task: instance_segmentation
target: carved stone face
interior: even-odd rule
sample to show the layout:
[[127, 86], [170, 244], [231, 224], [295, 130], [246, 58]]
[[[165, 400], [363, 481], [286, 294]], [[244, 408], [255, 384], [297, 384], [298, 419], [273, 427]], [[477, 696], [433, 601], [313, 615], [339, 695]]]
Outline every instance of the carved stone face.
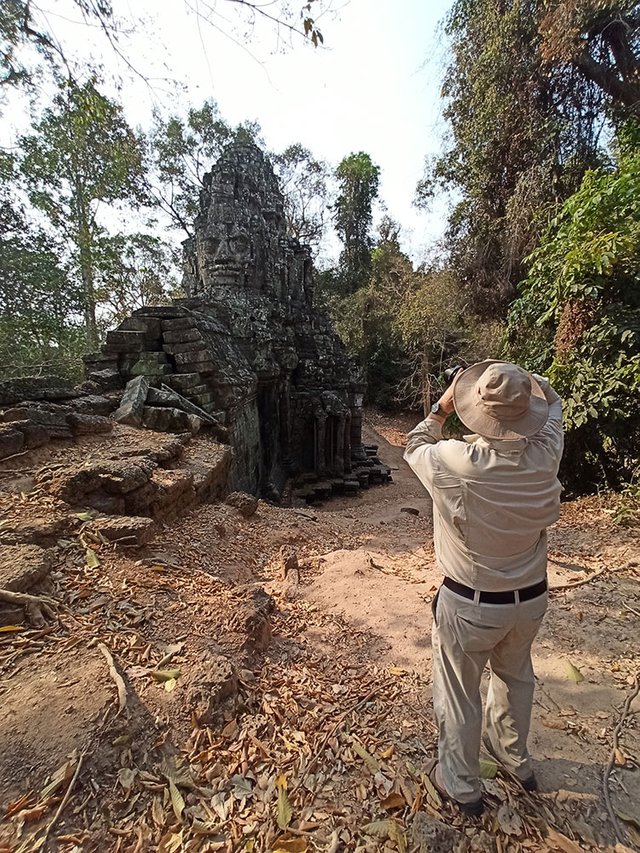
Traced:
[[251, 236], [247, 230], [237, 225], [229, 227], [221, 223], [209, 229], [207, 234], [200, 239], [198, 248], [199, 260], [199, 267], [205, 289], [217, 285], [243, 285], [254, 264], [251, 251]]
[[[258, 151], [250, 146], [231, 147], [206, 178], [206, 192], [201, 195], [201, 209], [196, 221], [196, 232], [191, 242], [185, 244], [185, 255], [195, 255], [195, 261], [185, 265], [185, 279], [194, 295], [205, 294], [223, 286], [243, 287], [257, 291], [270, 291], [283, 298], [288, 289], [287, 263], [290, 251], [286, 237], [282, 196], [270, 166]], [[306, 287], [303, 270], [294, 272], [297, 290]]]

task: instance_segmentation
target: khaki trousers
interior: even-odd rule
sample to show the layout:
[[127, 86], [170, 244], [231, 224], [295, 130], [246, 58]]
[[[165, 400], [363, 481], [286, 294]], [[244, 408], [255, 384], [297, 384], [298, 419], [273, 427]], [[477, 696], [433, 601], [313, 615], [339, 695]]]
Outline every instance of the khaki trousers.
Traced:
[[439, 730], [439, 763], [441, 778], [449, 795], [460, 802], [471, 802], [480, 798], [479, 757], [482, 722], [480, 683], [485, 664], [490, 664], [490, 679], [485, 712], [485, 727], [494, 753], [508, 770], [522, 780], [532, 774], [532, 765], [527, 746], [535, 683], [530, 651], [547, 607], [547, 593], [523, 603], [494, 605], [475, 603], [442, 586], [432, 604], [433, 616], [432, 644], [433, 650], [433, 699], [435, 715]]

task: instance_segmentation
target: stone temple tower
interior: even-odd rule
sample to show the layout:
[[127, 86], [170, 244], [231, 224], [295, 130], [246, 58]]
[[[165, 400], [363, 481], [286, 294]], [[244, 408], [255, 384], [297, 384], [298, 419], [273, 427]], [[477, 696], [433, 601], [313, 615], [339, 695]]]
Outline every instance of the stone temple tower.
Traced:
[[[101, 358], [113, 351], [123, 378], [157, 369], [163, 382], [206, 409], [223, 426], [234, 452], [229, 486], [277, 498], [287, 478], [351, 480], [360, 475], [352, 470], [368, 462], [361, 440], [363, 388], [359, 374], [333, 329], [328, 315], [314, 306], [314, 271], [309, 248], [287, 236], [283, 197], [271, 165], [257, 145], [241, 141], [230, 145], [205, 177], [193, 234], [184, 244], [184, 290], [189, 296], [168, 306], [140, 309], [108, 339]], [[135, 319], [136, 329], [147, 320], [154, 331], [140, 337], [144, 350], [136, 353], [117, 351], [121, 335]]]

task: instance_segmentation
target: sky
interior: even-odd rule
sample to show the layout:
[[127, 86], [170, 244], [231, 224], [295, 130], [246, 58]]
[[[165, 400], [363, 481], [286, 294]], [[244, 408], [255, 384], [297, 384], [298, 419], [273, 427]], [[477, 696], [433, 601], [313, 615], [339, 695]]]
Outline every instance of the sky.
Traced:
[[[420, 212], [412, 205], [416, 184], [422, 174], [424, 158], [442, 151], [446, 129], [441, 114], [440, 88], [447, 55], [441, 24], [451, 0], [323, 0], [333, 5], [316, 21], [324, 36], [324, 46], [319, 49], [259, 18], [254, 23], [230, 0], [113, 0], [114, 13], [132, 33], [120, 39], [121, 51], [133, 69], [117, 56], [98, 32], [81, 24], [70, 0], [41, 0], [49, 28], [80, 64], [89, 60], [104, 67], [119, 91], [130, 124], [148, 128], [153, 109], [183, 113], [213, 96], [227, 122], [258, 119], [268, 148], [278, 151], [297, 141], [334, 166], [348, 153], [366, 150], [381, 170], [380, 197], [389, 214], [402, 225], [402, 245], [416, 262], [423, 260], [445, 229], [448, 202], [440, 200], [428, 215]], [[24, 128], [25, 101], [15, 97], [4, 117]], [[276, 12], [280, 1], [262, 0], [265, 11]], [[290, 7], [297, 12], [302, 0], [290, 0]]]

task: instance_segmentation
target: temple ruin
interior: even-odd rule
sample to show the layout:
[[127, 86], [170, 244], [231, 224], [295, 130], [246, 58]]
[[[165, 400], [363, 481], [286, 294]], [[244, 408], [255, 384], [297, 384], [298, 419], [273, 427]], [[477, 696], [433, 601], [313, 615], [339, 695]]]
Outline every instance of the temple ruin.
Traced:
[[314, 271], [309, 248], [286, 235], [283, 197], [271, 165], [257, 146], [244, 142], [230, 145], [205, 178], [193, 235], [184, 243], [184, 289], [188, 297], [167, 306], [141, 308], [109, 334], [101, 352], [86, 358], [87, 375], [93, 382], [129, 384], [115, 420], [156, 429], [187, 429], [207, 424], [218, 439], [231, 445], [233, 454], [228, 486], [277, 499], [288, 479], [329, 482], [334, 490], [356, 490], [359, 486], [387, 480], [390, 472], [361, 444], [363, 381], [333, 329], [328, 314], [314, 306]]

